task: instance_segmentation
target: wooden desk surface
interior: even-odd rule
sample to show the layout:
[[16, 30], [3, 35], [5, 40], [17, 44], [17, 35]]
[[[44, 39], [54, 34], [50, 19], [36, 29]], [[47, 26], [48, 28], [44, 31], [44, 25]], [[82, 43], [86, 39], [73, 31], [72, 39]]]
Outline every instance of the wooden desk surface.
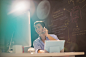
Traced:
[[1, 53], [0, 56], [3, 57], [8, 56], [8, 57], [12, 56], [16, 57], [16, 56], [20, 57], [19, 56], [29, 57], [27, 56], [60, 56], [73, 55], [84, 55], [84, 52], [66, 52], [62, 53], [36, 53], [32, 54], [28, 53]]

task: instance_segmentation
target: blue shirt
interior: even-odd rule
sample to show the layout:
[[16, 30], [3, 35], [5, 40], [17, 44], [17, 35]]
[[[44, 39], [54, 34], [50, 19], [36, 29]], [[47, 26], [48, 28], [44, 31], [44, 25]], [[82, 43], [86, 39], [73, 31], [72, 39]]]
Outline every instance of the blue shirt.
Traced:
[[[34, 49], [35, 47], [35, 52], [37, 53], [39, 49], [44, 50], [44, 44], [39, 36], [33, 43]], [[59, 40], [57, 36], [53, 34], [49, 34], [50, 36], [57, 40]], [[47, 36], [46, 39], [47, 40], [49, 40]]]

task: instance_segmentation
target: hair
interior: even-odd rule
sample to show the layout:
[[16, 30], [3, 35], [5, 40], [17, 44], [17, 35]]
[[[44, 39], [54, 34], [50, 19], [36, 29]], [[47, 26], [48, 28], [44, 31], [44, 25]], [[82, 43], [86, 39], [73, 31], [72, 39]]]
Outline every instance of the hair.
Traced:
[[35, 23], [34, 21], [34, 26], [38, 24], [41, 24], [43, 28], [45, 27], [45, 23], [42, 21], [36, 21]]

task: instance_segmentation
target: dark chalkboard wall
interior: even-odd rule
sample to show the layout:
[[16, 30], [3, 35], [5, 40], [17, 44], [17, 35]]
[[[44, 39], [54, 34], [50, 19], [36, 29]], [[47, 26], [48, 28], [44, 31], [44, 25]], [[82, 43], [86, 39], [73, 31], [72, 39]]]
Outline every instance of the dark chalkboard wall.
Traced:
[[86, 40], [85, 36], [86, 38], [86, 27], [85, 26], [86, 22], [85, 24], [86, 19], [85, 14], [86, 16], [86, 1], [84, 0], [64, 0], [66, 1], [62, 0], [55, 1], [57, 0], [51, 2], [51, 15], [50, 13], [51, 17], [51, 21], [50, 19], [51, 24], [50, 27], [51, 27], [51, 31], [56, 34], [59, 38], [60, 39], [65, 39], [66, 41], [66, 45], [64, 46], [68, 49], [65, 51], [86, 51], [85, 47], [86, 48], [85, 42], [86, 44], [85, 40]]
[[[45, 19], [41, 21], [44, 21], [46, 25], [46, 27], [49, 31], [49, 33], [53, 33], [57, 35], [59, 39], [64, 40], [66, 40], [65, 47], [65, 51], [86, 51], [86, 43], [85, 45], [86, 41], [86, 0], [49, 0], [51, 8], [50, 7], [50, 12], [48, 17]], [[31, 23], [32, 21], [32, 26], [34, 22], [38, 20], [40, 21], [41, 20], [37, 17], [36, 12], [35, 13], [32, 18]], [[31, 30], [33, 30], [32, 32], [32, 40], [34, 40], [38, 37], [35, 35], [37, 35], [34, 29]], [[36, 6], [37, 8], [38, 4], [42, 1], [40, 0], [36, 1], [34, 1], [37, 6]], [[33, 25], [32, 28], [34, 28]], [[33, 36], [34, 33], [35, 36]]]

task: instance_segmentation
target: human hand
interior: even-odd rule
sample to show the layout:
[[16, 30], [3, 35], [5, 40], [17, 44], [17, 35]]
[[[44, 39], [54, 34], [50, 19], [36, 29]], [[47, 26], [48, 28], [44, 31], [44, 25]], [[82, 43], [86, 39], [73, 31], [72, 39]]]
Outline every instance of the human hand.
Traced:
[[48, 35], [48, 31], [44, 26], [43, 31], [43, 32], [45, 35], [46, 37]]
[[44, 50], [38, 50], [38, 53], [44, 53]]

